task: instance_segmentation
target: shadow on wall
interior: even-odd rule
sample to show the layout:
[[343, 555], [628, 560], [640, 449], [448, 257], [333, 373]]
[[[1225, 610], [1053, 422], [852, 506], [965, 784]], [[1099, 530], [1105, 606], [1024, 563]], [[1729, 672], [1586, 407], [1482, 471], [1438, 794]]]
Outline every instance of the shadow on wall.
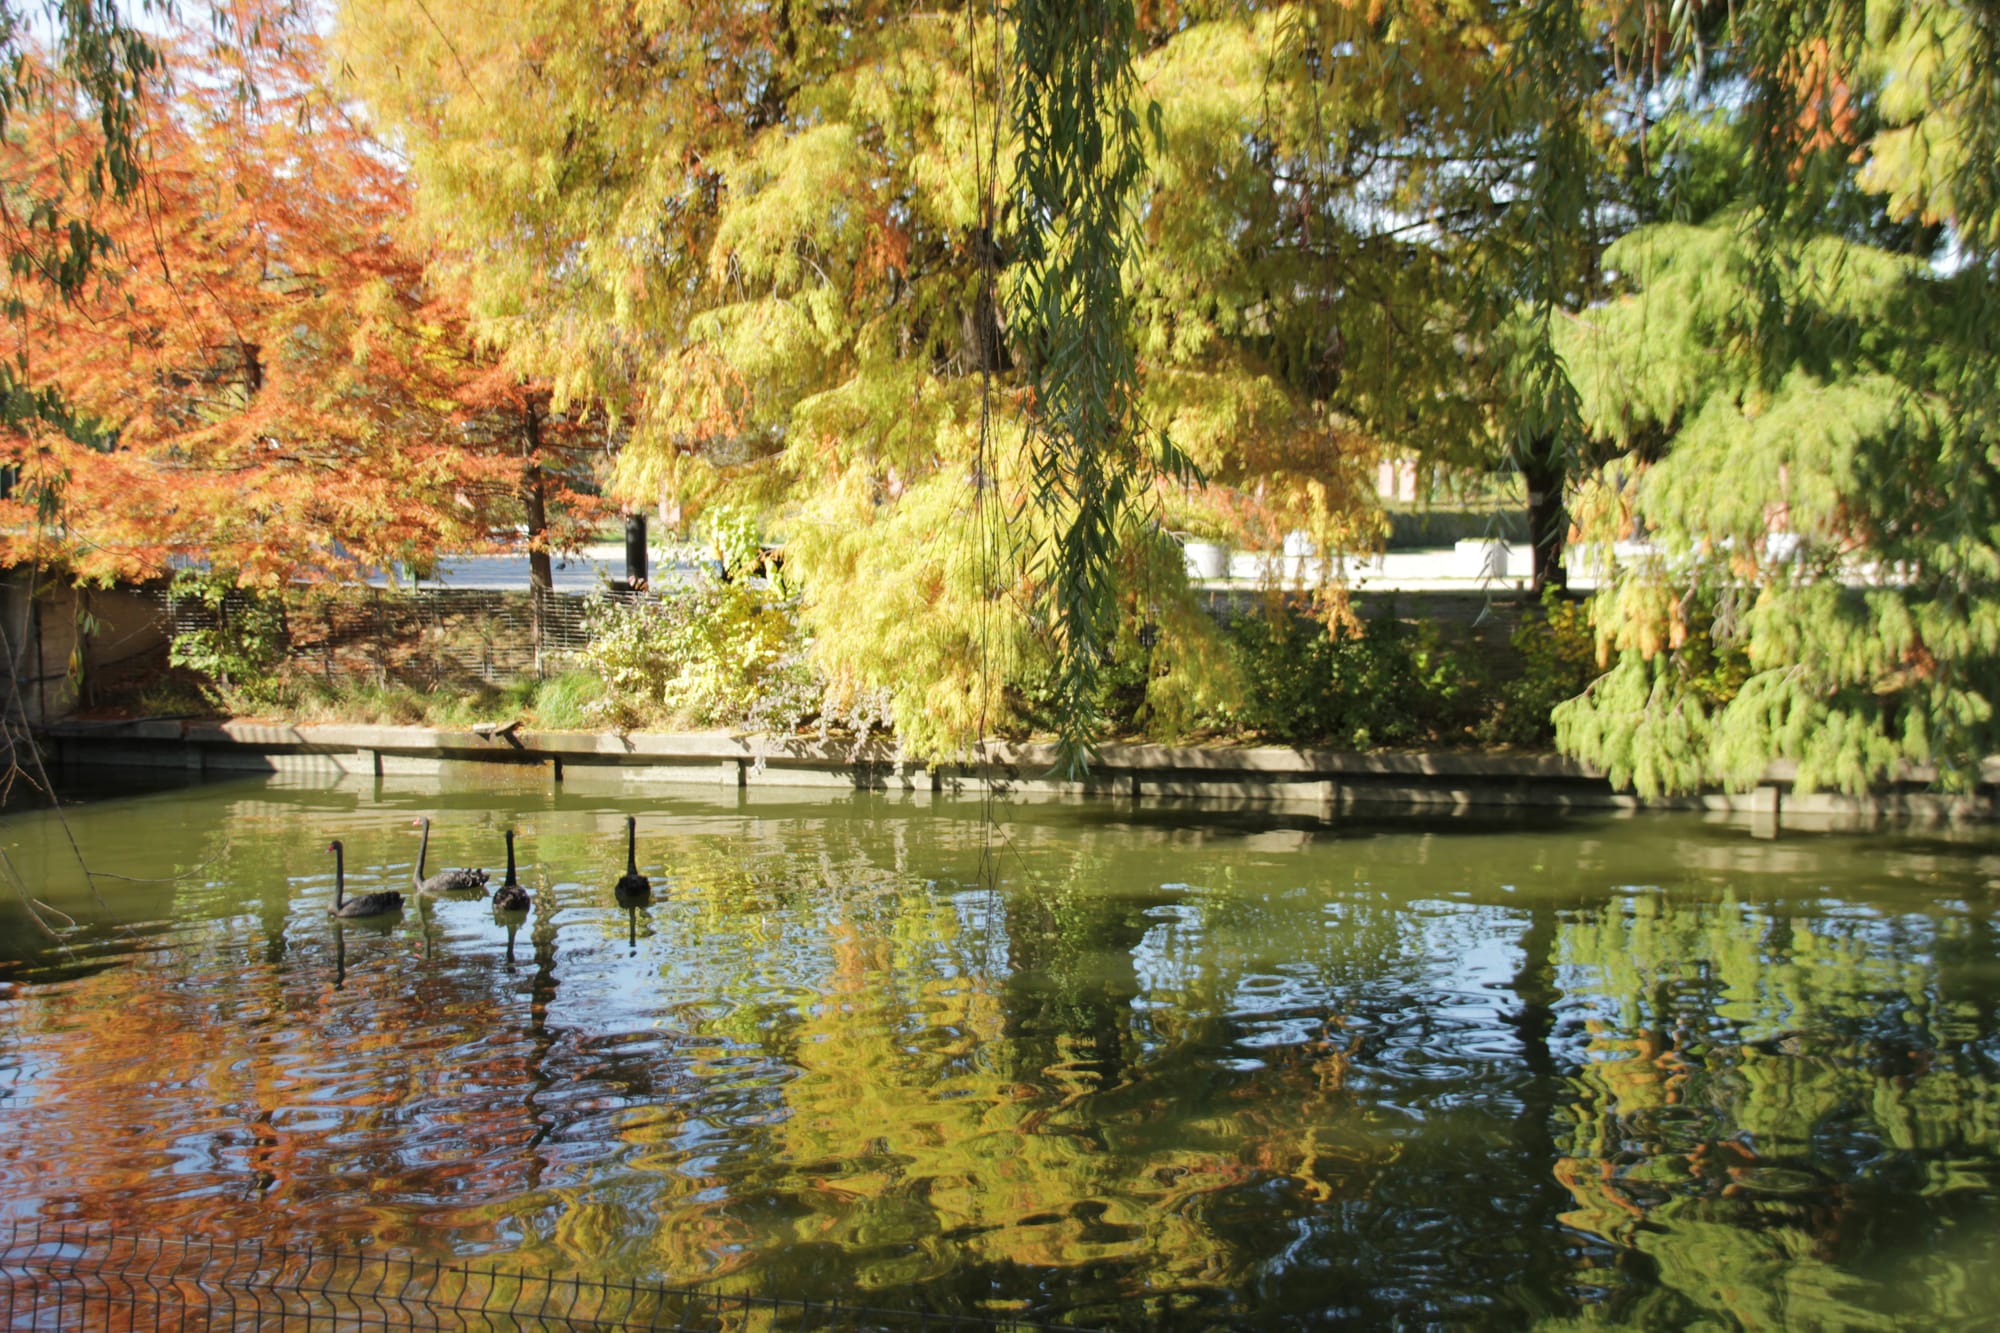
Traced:
[[16, 568], [0, 579], [0, 630], [14, 687], [7, 691], [3, 706], [8, 719], [37, 725], [67, 717], [95, 705], [99, 691], [155, 676], [166, 668], [169, 634], [160, 616], [158, 596], [138, 588], [89, 589], [38, 579], [34, 570]]

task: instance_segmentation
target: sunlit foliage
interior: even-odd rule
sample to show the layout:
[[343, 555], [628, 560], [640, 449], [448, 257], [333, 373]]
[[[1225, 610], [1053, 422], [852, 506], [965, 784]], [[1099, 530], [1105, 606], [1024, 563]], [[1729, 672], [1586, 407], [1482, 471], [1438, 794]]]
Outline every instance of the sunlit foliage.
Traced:
[[[943, 758], [996, 731], [1051, 729], [1080, 760], [1148, 644], [1138, 725], [1165, 735], [1240, 699], [1170, 542], [1180, 532], [1271, 550], [1293, 533], [1333, 553], [1381, 541], [1374, 464], [1414, 454], [1433, 476], [1517, 471], [1527, 493], [1537, 585], [1561, 586], [1563, 547], [1649, 540], [1658, 557], [1620, 569], [1592, 606], [1606, 676], [1564, 714], [1562, 744], [1648, 792], [1758, 781], [1773, 759], [1797, 763], [1800, 783], [1857, 789], [1923, 764], [1959, 784], [1992, 744], [1996, 656], [1994, 253], [2000, 237], [2000, 37], [1980, 14], [1934, 0], [1652, 7], [1607, 0], [929, 5], [883, 0], [838, 7], [540, 0], [492, 12], [397, 0], [348, 0], [333, 24], [342, 88], [322, 87], [317, 27], [292, 7], [246, 5], [172, 51], [186, 78], [147, 82], [151, 48], [57, 27], [126, 73], [75, 101], [29, 96], [8, 110], [16, 365], [64, 408], [15, 440], [14, 555], [109, 578], [199, 558], [266, 585], [524, 537], [546, 585], [549, 555], [588, 531], [595, 458], [619, 501], [684, 526], [721, 502], [785, 544], [829, 705], [886, 694], [912, 757]], [[1359, 629], [1337, 586], [1318, 602], [1330, 627]]]
[[1998, 741], [1993, 705], [2000, 689], [2000, 519], [1995, 483], [2000, 358], [1995, 358], [1990, 156], [1978, 165], [1959, 152], [2000, 128], [1987, 103], [1994, 37], [1962, 12], [1916, 3], [1873, 10], [1831, 6], [1823, 38], [1806, 6], [1759, 7], [1720, 31], [1708, 77], [1734, 80], [1719, 104], [1687, 106], [1661, 128], [1660, 149], [1683, 179], [1685, 221], [1639, 228], [1606, 254], [1621, 294], [1578, 320], [1562, 337], [1587, 420], [1615, 455], [1593, 484], [1591, 535], [1600, 543], [1644, 535], [1658, 554], [1624, 567], [1593, 608], [1609, 674], [1558, 714], [1562, 744], [1648, 792], [1757, 783], [1773, 759], [1795, 761], [1798, 786], [1862, 790], [1917, 764], [1962, 787]]
[[[116, 241], [92, 220], [93, 205], [107, 197], [125, 201], [136, 191], [143, 165], [138, 122], [144, 87], [161, 67], [157, 47], [117, 6], [84, 0], [7, 1], [0, 4], [0, 136], [14, 138], [21, 122], [49, 114], [69, 114], [92, 121], [96, 135], [64, 144], [54, 171], [30, 177], [8, 170], [0, 187], [0, 252], [4, 252], [9, 290], [4, 310], [9, 319], [20, 319], [27, 299], [64, 299], [79, 292]], [[74, 420], [59, 391], [16, 358], [0, 361], [0, 425], [15, 427], [34, 423], [53, 428], [87, 432], [89, 423]]]
[[[1392, 444], [1473, 459], [1495, 436], [1466, 263], [1436, 242], [1485, 114], [1468, 110], [1494, 71], [1494, 34], [1477, 13], [1413, 6], [1374, 16], [1344, 7], [1141, 7], [1105, 63], [1021, 85], [1022, 44], [1079, 40], [1081, 30], [1025, 26], [1029, 13], [872, 2], [839, 12], [680, 4], [611, 9], [559, 0], [494, 14], [361, 0], [343, 8], [337, 36], [361, 94], [411, 156], [420, 219], [442, 263], [466, 275], [481, 330], [558, 391], [616, 402], [631, 431], [614, 480], [624, 499], [685, 514], [718, 495], [760, 504], [804, 583], [828, 677], [895, 693], [899, 731], [916, 753], [945, 753], [1025, 715], [1009, 686], [1054, 667], [1061, 684], [1044, 719], [1076, 738], [1089, 729], [1094, 663], [1137, 624], [1174, 622], [1186, 665], [1150, 686], [1164, 720], [1227, 682], [1191, 678], [1212, 653], [1157, 529], [1196, 528], [1269, 544], [1300, 528], [1328, 546], [1367, 547], [1379, 540], [1371, 466]], [[1184, 456], [1209, 482], [1190, 490], [1173, 460]]]
[[[187, 28], [165, 43], [170, 73], [138, 88], [132, 109], [146, 149], [132, 191], [79, 202], [103, 246], [87, 278], [63, 291], [16, 273], [10, 354], [65, 402], [65, 422], [26, 423], [5, 442], [14, 495], [6, 505], [6, 555], [92, 579], [157, 577], [191, 560], [262, 587], [406, 563], [422, 570], [438, 552], [512, 541], [520, 521], [540, 548], [572, 546], [590, 502], [573, 488], [582, 476], [562, 455], [597, 438], [548, 410], [547, 390], [500, 370], [474, 349], [462, 305], [397, 233], [408, 206], [404, 173], [323, 84], [320, 40], [298, 16], [275, 6], [248, 5], [210, 30]], [[73, 108], [48, 105], [16, 120], [3, 157], [15, 190], [59, 192], [75, 160], [103, 142], [101, 125]]]

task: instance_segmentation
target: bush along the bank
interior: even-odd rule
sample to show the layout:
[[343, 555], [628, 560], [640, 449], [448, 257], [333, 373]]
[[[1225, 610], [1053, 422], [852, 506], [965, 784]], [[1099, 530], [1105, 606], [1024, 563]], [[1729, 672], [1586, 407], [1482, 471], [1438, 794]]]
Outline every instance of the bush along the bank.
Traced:
[[763, 730], [790, 731], [819, 712], [824, 690], [810, 662], [810, 643], [800, 623], [795, 602], [760, 584], [704, 579], [670, 588], [657, 599], [608, 599], [595, 605], [585, 621], [590, 645], [576, 656], [576, 666], [602, 677], [606, 692], [593, 706], [598, 721], [625, 729], [646, 725], [725, 726], [756, 721]]
[[1498, 686], [1491, 708], [1476, 728], [1475, 737], [1484, 745], [1550, 748], [1556, 739], [1553, 712], [1557, 705], [1582, 693], [1599, 672], [1594, 637], [1586, 604], [1550, 589], [1544, 592], [1539, 612], [1530, 612], [1509, 639], [1521, 674]]
[[1480, 713], [1479, 671], [1468, 655], [1445, 644], [1434, 625], [1401, 621], [1390, 602], [1362, 625], [1326, 621], [1277, 605], [1231, 621], [1223, 637], [1242, 679], [1241, 703], [1211, 719], [1215, 726], [1290, 744], [1358, 748], [1465, 742], [1467, 729]]
[[[546, 675], [481, 680], [478, 665], [486, 638], [526, 632], [498, 618], [469, 616], [450, 626], [395, 616], [396, 625], [365, 631], [360, 642], [300, 648], [290, 641], [288, 625], [319, 627], [329, 599], [311, 592], [290, 596], [241, 590], [224, 576], [184, 576], [173, 592], [185, 605], [168, 651], [172, 671], [124, 703], [150, 713], [279, 714], [305, 721], [348, 721], [453, 727], [507, 716], [541, 729], [731, 728], [754, 734], [789, 734], [814, 726], [823, 740], [837, 734], [855, 744], [888, 727], [890, 701], [881, 691], [831, 691], [815, 664], [795, 594], [763, 580], [708, 578], [668, 586], [658, 598], [600, 598], [585, 614], [587, 648], [542, 659]], [[354, 610], [335, 597], [344, 617]]]
[[799, 598], [778, 581], [705, 579], [669, 587], [658, 599], [608, 600], [595, 607], [586, 621], [592, 644], [573, 659], [577, 672], [602, 682], [601, 693], [582, 708], [589, 720], [625, 731], [642, 727], [724, 727], [764, 738], [813, 732], [822, 743], [838, 741], [857, 754], [870, 737], [892, 730], [893, 705], [887, 690], [834, 689], [813, 660], [811, 636], [802, 619]]
[[207, 704], [237, 712], [276, 701], [285, 641], [284, 603], [275, 595], [238, 588], [236, 578], [227, 572], [184, 570], [175, 575], [168, 594], [180, 608], [198, 612], [170, 639], [169, 665], [187, 670], [203, 683], [200, 693]]
[[[172, 659], [216, 711], [279, 712], [301, 719], [457, 726], [507, 716], [541, 729], [728, 729], [765, 738], [806, 734], [852, 747], [896, 729], [897, 701], [885, 688], [834, 687], [814, 658], [812, 633], [797, 595], [764, 580], [713, 578], [666, 586], [658, 596], [600, 598], [586, 614], [586, 647], [550, 663], [548, 676], [498, 683], [449, 677], [444, 648], [468, 644], [423, 641], [383, 655], [388, 666], [358, 677], [284, 652], [285, 605], [273, 597], [221, 596], [221, 581], [189, 580], [179, 595], [215, 600], [212, 616], [175, 638]], [[1476, 634], [1400, 617], [1392, 599], [1361, 620], [1328, 620], [1293, 602], [1276, 598], [1217, 625], [1194, 603], [1172, 617], [1153, 606], [1122, 633], [1103, 673], [1100, 711], [1112, 737], [1148, 737], [1159, 741], [1246, 740], [1347, 749], [1467, 745], [1545, 748], [1552, 738], [1551, 709], [1587, 688], [1596, 672], [1592, 633], [1583, 606], [1551, 596], [1521, 624], [1504, 647]], [[1047, 685], [1031, 658], [1004, 681], [1015, 723], [995, 723], [994, 732], [1017, 739], [1036, 731]], [[182, 711], [180, 698], [140, 700], [153, 711]], [[318, 613], [293, 607], [302, 625]]]

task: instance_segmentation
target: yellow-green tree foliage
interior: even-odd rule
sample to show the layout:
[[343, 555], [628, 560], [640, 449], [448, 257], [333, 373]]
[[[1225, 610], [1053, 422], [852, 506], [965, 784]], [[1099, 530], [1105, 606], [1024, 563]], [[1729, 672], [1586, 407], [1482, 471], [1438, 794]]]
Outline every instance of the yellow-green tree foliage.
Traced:
[[[880, 2], [839, 7], [541, 0], [493, 12], [384, 0], [350, 0], [336, 33], [368, 106], [401, 139], [417, 179], [420, 222], [446, 265], [465, 276], [486, 336], [564, 396], [619, 404], [631, 431], [613, 483], [628, 503], [694, 506], [720, 494], [761, 504], [805, 584], [819, 658], [839, 689], [891, 688], [904, 743], [933, 754], [1026, 716], [1018, 689], [1061, 645], [1038, 607], [1050, 521], [1038, 508], [1029, 391], [1045, 355], [1022, 338], [1024, 256], [1042, 232], [1014, 186], [1013, 27], [996, 11]], [[1462, 300], [1465, 270], [1422, 220], [1445, 194], [1439, 162], [1462, 159], [1495, 46], [1480, 6], [1146, 6], [1137, 34], [1132, 114], [1158, 109], [1122, 270], [1139, 391], [1131, 424], [1171, 440], [1210, 481], [1206, 492], [1150, 481], [1135, 500], [1175, 527], [1199, 521], [1270, 539], [1296, 527], [1349, 547], [1379, 539], [1366, 477], [1382, 445], [1461, 446], [1487, 430]], [[1149, 526], [1125, 524], [1110, 551], [1122, 619], [1164, 622], [1185, 648], [1148, 692], [1162, 723], [1224, 690], [1175, 561]]]

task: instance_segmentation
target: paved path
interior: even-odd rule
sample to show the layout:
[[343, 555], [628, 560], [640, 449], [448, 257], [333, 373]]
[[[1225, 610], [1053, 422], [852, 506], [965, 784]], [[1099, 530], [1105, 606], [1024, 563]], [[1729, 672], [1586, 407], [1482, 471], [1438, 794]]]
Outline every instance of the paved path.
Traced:
[[[1393, 551], [1370, 560], [1350, 559], [1345, 565], [1351, 584], [1359, 590], [1524, 590], [1530, 582], [1531, 552], [1527, 545], [1504, 545], [1504, 559], [1491, 561], [1486, 550], [1463, 544], [1457, 548]], [[456, 557], [444, 560], [425, 585], [481, 589], [526, 589], [530, 580], [526, 555]], [[560, 592], [585, 593], [625, 576], [623, 544], [601, 543], [554, 562], [554, 587]], [[1201, 586], [1218, 589], [1259, 587], [1271, 567], [1282, 577], [1318, 579], [1319, 561], [1238, 553], [1230, 559], [1229, 578], [1199, 581]], [[695, 577], [694, 566], [668, 566], [662, 553], [656, 550], [649, 561], [655, 585]], [[1590, 586], [1592, 580], [1572, 575], [1572, 586]]]
[[[434, 575], [422, 581], [424, 585], [474, 589], [525, 590], [530, 586], [529, 561], [525, 554], [506, 555], [477, 555], [448, 557], [440, 560]], [[556, 592], [586, 594], [612, 581], [623, 581], [625, 574], [623, 543], [600, 543], [569, 556], [555, 558], [552, 572]], [[674, 567], [667, 565], [661, 552], [655, 550], [648, 559], [654, 583], [694, 577], [693, 566]], [[387, 583], [385, 577], [370, 582]]]

